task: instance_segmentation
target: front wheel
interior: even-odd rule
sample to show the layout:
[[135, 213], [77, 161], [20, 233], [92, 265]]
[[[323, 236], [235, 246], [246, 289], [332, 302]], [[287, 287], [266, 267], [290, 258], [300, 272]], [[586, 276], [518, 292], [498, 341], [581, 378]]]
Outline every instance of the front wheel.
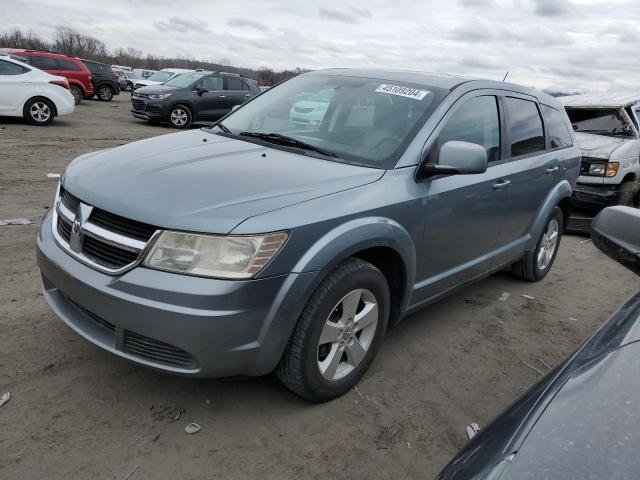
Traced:
[[177, 105], [172, 107], [169, 113], [169, 122], [173, 128], [182, 129], [188, 128], [192, 121], [192, 116], [191, 111], [186, 107], [181, 105]]
[[305, 307], [276, 370], [277, 376], [284, 385], [298, 395], [310, 401], [322, 402], [338, 397], [353, 388], [370, 366], [380, 346], [386, 331], [389, 316], [390, 294], [385, 276], [373, 265], [358, 259], [350, 259], [344, 262], [321, 283]]
[[633, 180], [623, 183], [620, 189], [620, 197], [619, 204], [624, 206], [628, 206], [636, 208], [640, 208], [640, 183]]
[[541, 280], [545, 277], [551, 268], [557, 255], [563, 230], [563, 212], [559, 207], [555, 207], [547, 221], [546, 225], [538, 241], [535, 251], [526, 253], [525, 256], [511, 267], [513, 273], [520, 278], [533, 282]]

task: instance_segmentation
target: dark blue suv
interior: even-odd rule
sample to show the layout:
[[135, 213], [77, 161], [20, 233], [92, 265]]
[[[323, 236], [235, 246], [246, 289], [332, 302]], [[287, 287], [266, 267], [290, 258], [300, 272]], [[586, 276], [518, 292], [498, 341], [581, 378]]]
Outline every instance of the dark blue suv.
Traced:
[[[211, 127], [152, 138], [76, 158], [62, 178], [51, 213], [45, 218], [37, 242], [45, 297], [56, 313], [79, 334], [117, 355], [160, 370], [198, 377], [264, 374], [275, 371], [285, 385], [304, 398], [320, 402], [342, 394], [354, 386], [374, 359], [389, 324], [469, 283], [508, 267], [519, 277], [532, 282], [542, 279], [552, 267], [569, 212], [569, 202], [579, 171], [580, 152], [564, 108], [550, 95], [511, 84], [424, 73], [337, 69], [302, 74], [255, 97]], [[167, 104], [173, 103], [175, 87], [164, 85], [155, 95], [168, 95]], [[316, 108], [308, 123], [299, 122], [300, 108]], [[187, 92], [200, 82], [193, 73]]]

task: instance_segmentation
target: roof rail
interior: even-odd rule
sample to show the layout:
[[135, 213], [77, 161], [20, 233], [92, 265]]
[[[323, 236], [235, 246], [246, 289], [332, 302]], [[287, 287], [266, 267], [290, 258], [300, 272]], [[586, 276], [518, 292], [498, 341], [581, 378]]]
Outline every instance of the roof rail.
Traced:
[[218, 72], [218, 73], [227, 75], [240, 77], [241, 75], [238, 73], [228, 72], [220, 71], [222, 72]]

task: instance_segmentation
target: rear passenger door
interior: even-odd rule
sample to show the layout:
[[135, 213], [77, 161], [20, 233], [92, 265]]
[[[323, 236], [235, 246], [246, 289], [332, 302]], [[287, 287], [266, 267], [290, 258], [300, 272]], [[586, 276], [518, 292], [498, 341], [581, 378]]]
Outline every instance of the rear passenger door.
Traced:
[[530, 230], [544, 202], [559, 180], [559, 164], [557, 152], [550, 148], [550, 140], [545, 127], [540, 106], [535, 98], [525, 95], [509, 94], [501, 99], [504, 106], [507, 140], [507, 158], [500, 168], [508, 186], [508, 204], [503, 212], [504, 220], [497, 246], [501, 254], [495, 258], [497, 263], [504, 263], [516, 259], [524, 252], [525, 244], [530, 238]]
[[230, 76], [226, 78], [226, 91], [228, 99], [228, 112], [236, 105], [239, 105], [248, 100], [251, 96], [249, 88], [243, 80], [239, 77], [234, 77]]

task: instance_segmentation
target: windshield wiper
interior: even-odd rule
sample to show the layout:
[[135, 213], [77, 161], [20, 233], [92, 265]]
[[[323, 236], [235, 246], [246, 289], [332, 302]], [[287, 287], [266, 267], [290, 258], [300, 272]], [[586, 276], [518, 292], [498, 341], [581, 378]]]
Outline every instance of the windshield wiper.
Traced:
[[231, 130], [226, 127], [223, 123], [219, 122], [218, 122], [213, 125], [214, 126], [216, 126], [221, 129], [224, 133], [228, 134], [232, 134]]
[[339, 158], [336, 154], [297, 139], [276, 133], [271, 133], [251, 132], [245, 131], [238, 134], [242, 136], [257, 138], [275, 144], [286, 145], [316, 152], [328, 157]]

